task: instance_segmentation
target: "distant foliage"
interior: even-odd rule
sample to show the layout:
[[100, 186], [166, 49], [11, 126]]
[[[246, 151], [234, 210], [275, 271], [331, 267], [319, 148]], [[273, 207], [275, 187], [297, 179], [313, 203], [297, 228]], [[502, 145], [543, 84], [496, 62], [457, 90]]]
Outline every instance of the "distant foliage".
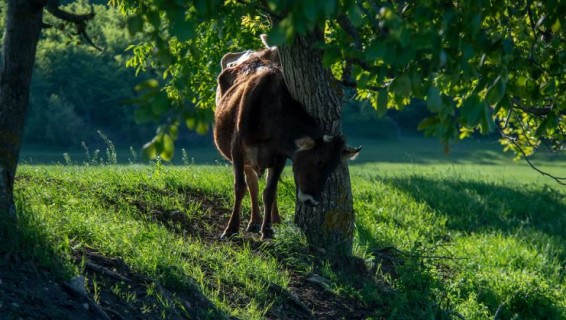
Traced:
[[[86, 138], [85, 126], [85, 122], [83, 118], [76, 113], [76, 106], [70, 103], [55, 93], [53, 93], [41, 101], [42, 107], [35, 110], [28, 120], [26, 133], [28, 137], [36, 137], [39, 141], [51, 144], [68, 144], [77, 145]], [[34, 96], [31, 104], [37, 103]]]
[[[133, 87], [145, 78], [135, 76], [135, 72], [124, 67], [127, 58], [126, 47], [137, 40], [128, 34], [125, 19], [116, 10], [105, 5], [94, 5], [96, 15], [93, 21], [89, 23], [88, 32], [95, 44], [104, 51], [99, 51], [74, 34], [74, 26], [66, 24], [48, 15], [43, 19], [53, 27], [44, 30], [43, 37], [38, 46], [25, 138], [27, 142], [46, 145], [74, 146], [79, 148], [81, 141], [101, 143], [97, 131], [101, 130], [122, 145], [133, 144], [140, 145], [154, 134], [154, 129], [149, 126], [140, 126], [135, 122], [133, 114], [135, 105], [125, 103], [134, 97]], [[90, 11], [88, 1], [78, 1], [66, 6], [68, 11], [80, 13]]]

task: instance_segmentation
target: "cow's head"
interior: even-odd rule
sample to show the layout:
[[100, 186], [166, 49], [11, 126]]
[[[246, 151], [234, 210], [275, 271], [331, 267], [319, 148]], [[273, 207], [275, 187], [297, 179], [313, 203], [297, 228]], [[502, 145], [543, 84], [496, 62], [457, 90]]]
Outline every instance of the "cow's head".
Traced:
[[293, 156], [293, 169], [297, 191], [297, 196], [300, 201], [306, 204], [314, 206], [318, 205], [324, 185], [332, 171], [336, 169], [340, 162], [349, 159], [353, 159], [359, 154], [361, 147], [357, 148], [353, 148], [346, 145], [344, 139], [340, 136], [326, 136], [318, 138], [305, 137], [295, 140], [295, 144], [297, 149]]

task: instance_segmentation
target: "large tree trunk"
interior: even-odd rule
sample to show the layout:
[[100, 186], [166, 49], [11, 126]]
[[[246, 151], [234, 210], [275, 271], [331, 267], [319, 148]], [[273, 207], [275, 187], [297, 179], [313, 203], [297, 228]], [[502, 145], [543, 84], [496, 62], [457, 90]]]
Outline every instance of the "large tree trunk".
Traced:
[[[342, 102], [337, 92], [337, 88], [329, 71], [322, 66], [322, 52], [312, 46], [316, 43], [324, 40], [321, 31], [316, 31], [307, 35], [296, 38], [293, 44], [282, 46], [280, 50], [281, 61], [287, 85], [292, 96], [304, 105], [307, 111], [316, 118], [326, 134], [337, 135], [341, 134], [341, 123], [340, 119]], [[297, 201], [296, 206], [295, 223], [302, 229], [311, 245], [315, 247], [324, 249], [329, 256], [336, 258], [351, 255], [352, 251], [354, 224], [354, 215], [350, 179], [346, 163], [340, 165], [330, 177], [324, 187], [321, 204], [316, 207], [307, 206]]]
[[16, 171], [28, 105], [31, 79], [37, 45], [42, 27], [42, 16], [45, 0], [8, 0], [2, 59], [0, 74], [0, 217], [3, 221], [10, 220], [15, 221], [15, 208], [13, 196], [14, 179]]

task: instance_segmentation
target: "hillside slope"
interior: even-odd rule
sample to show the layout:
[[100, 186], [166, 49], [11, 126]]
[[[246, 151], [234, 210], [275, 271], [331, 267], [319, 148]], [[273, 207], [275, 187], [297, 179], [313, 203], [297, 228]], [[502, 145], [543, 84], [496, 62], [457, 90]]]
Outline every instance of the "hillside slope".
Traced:
[[[274, 241], [260, 242], [257, 235], [245, 233], [229, 242], [218, 239], [230, 211], [232, 194], [231, 169], [224, 166], [194, 166], [172, 167], [157, 163], [150, 166], [21, 166], [16, 183], [20, 212], [19, 228], [2, 228], [7, 240], [0, 246], [0, 312], [11, 317], [137, 319], [141, 318], [340, 319], [392, 318], [487, 319], [499, 318], [566, 319], [566, 282], [564, 270], [566, 259], [566, 202], [563, 191], [538, 183], [523, 184], [497, 175], [502, 167], [482, 166], [483, 175], [475, 168], [445, 166], [369, 164], [351, 168], [357, 217], [356, 226], [355, 256], [338, 264], [327, 261], [319, 249], [309, 248], [299, 231], [292, 227], [294, 188], [289, 172], [281, 181], [279, 201], [285, 222], [279, 227]], [[250, 207], [244, 207], [244, 224]]]

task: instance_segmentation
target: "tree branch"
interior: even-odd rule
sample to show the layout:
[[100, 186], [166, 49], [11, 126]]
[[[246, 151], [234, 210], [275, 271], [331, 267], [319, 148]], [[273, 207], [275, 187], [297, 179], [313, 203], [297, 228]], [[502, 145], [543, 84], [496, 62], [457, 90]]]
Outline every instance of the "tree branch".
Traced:
[[77, 14], [71, 13], [59, 8], [59, 0], [48, 0], [46, 7], [47, 11], [49, 12], [54, 16], [62, 20], [70, 22], [77, 24], [85, 23], [88, 21], [93, 19], [95, 15], [94, 11], [94, 7], [91, 3], [91, 12], [87, 14]]
[[536, 151], [538, 148], [538, 147], [533, 145], [522, 123], [521, 120], [517, 114], [517, 113], [514, 112], [515, 118], [517, 122], [517, 123], [520, 127], [524, 137], [525, 137], [528, 145]]
[[[516, 98], [512, 98], [512, 102], [513, 102], [515, 108], [519, 109], [524, 112], [535, 116], [544, 116], [548, 115], [552, 112], [553, 108], [551, 104], [551, 106], [533, 107], [529, 107], [525, 106], [521, 103], [520, 99], [515, 97]], [[566, 115], [566, 110], [562, 110], [557, 113], [559, 115]]]
[[369, 64], [365, 61], [358, 58], [354, 58], [353, 57], [352, 62], [357, 65], [364, 70], [369, 72], [372, 73], [379, 73], [379, 69], [376, 67]]
[[275, 21], [281, 21], [284, 17], [270, 10], [267, 1], [260, 1], [256, 3], [256, 2], [241, 0], [237, 0], [235, 1], [245, 6], [250, 6], [259, 12], [261, 16], [267, 17], [269, 21], [271, 26], [274, 26], [274, 19], [275, 17]]
[[[358, 3], [358, 8], [365, 14], [369, 21], [372, 27], [374, 32], [378, 35], [385, 36], [385, 34], [383, 30], [379, 27], [379, 24], [377, 20], [373, 14], [366, 8], [360, 3]], [[378, 13], [377, 11], [376, 14]]]
[[[358, 32], [350, 20], [345, 14], [341, 14], [337, 19], [339, 25], [353, 41], [353, 44], [357, 51], [360, 52], [362, 51], [362, 45], [361, 38]], [[351, 84], [354, 82], [351, 80], [352, 72], [352, 68], [353, 64], [351, 59], [346, 59], [346, 64], [343, 70], [342, 75], [342, 84]]]
[[351, 82], [352, 74], [352, 65], [353, 67], [352, 61], [348, 59], [347, 61], [346, 59], [346, 65], [345, 65], [342, 73], [342, 77], [341, 81], [344, 83], [348, 83]]
[[566, 177], [557, 177], [547, 172], [543, 171], [534, 165], [526, 154], [522, 148], [517, 142], [517, 138], [508, 135], [503, 132], [502, 128], [497, 125], [496, 125], [500, 132], [500, 135], [511, 142], [515, 147], [521, 154], [525, 160], [526, 160], [530, 167], [539, 173], [544, 176], [546, 176], [554, 180], [559, 184], [562, 185], [566, 185]]
[[527, 0], [526, 3], [526, 9], [528, 14], [529, 20], [531, 26], [532, 32], [533, 30], [533, 35], [536, 35], [536, 28], [534, 20], [534, 16], [531, 8], [532, 2], [531, 0]]
[[345, 14], [340, 14], [342, 15], [338, 16], [337, 21], [340, 26], [353, 41], [353, 44], [356, 49], [360, 51], [362, 50], [362, 45], [361, 38], [357, 30], [354, 26], [352, 22], [350, 20]]
[[350, 80], [344, 81], [346, 80], [343, 80], [339, 81], [339, 83], [346, 87], [361, 89], [366, 90], [379, 91], [386, 88], [387, 87], [381, 87], [377, 86], [367, 85], [363, 87], [360, 87], [356, 81]]
[[97, 46], [96, 46], [86, 31], [87, 26], [87, 22], [93, 19], [95, 15], [94, 7], [91, 3], [91, 11], [86, 14], [77, 14], [68, 12], [64, 10], [59, 7], [60, 3], [59, 0], [48, 0], [46, 7], [47, 11], [51, 13], [54, 16], [64, 21], [69, 22], [75, 24], [77, 35], [81, 37], [91, 46], [100, 51], [104, 51]]

